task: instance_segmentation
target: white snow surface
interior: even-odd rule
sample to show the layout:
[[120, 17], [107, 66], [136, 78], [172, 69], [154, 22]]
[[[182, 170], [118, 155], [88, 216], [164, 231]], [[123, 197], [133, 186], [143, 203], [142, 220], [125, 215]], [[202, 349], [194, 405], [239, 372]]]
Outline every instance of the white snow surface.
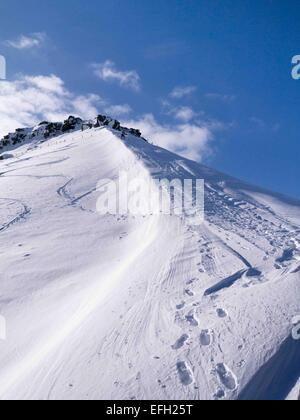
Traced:
[[[103, 399], [203, 400], [224, 399], [299, 399], [300, 367], [300, 343], [291, 339], [292, 318], [300, 314], [300, 205], [298, 201], [251, 186], [147, 143], [131, 134], [122, 139], [118, 132], [108, 128], [93, 128], [83, 132], [77, 131], [44, 141], [33, 140], [14, 149], [11, 157], [0, 162], [0, 314], [6, 319], [7, 339], [0, 342], [0, 399], [86, 400]], [[106, 178], [116, 179], [122, 169], [127, 171], [130, 178], [172, 177], [205, 179], [205, 222], [199, 226], [190, 226], [183, 218], [162, 215], [136, 216], [99, 215], [96, 210], [98, 180]]]

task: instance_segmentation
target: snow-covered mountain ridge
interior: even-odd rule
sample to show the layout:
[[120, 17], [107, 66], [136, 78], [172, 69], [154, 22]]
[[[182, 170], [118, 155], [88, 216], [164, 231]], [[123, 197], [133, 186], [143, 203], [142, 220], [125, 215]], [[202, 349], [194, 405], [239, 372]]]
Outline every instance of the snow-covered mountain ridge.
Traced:
[[[114, 119], [86, 122], [72, 119], [69, 128], [45, 123], [33, 129], [18, 131], [22, 138], [14, 144], [13, 135], [5, 139], [2, 151], [7, 159], [0, 162], [0, 263], [2, 276], [0, 284], [0, 313], [7, 321], [7, 340], [0, 343], [0, 398], [31, 399], [271, 399], [298, 398], [300, 378], [299, 343], [291, 338], [292, 320], [300, 311], [300, 205], [298, 201], [254, 187], [143, 141], [140, 132], [120, 127]], [[136, 216], [100, 215], [96, 210], [98, 179], [117, 179], [120, 170], [126, 171], [130, 178], [199, 178], [205, 180], [205, 222], [199, 226], [188, 226], [182, 218], [162, 215]]]
[[[141, 133], [139, 130], [132, 128], [122, 127], [119, 121], [110, 117], [103, 115], [98, 115], [94, 120], [84, 120], [78, 117], [70, 116], [63, 122], [52, 122], [44, 121], [32, 128], [18, 128], [14, 133], [10, 133], [4, 136], [0, 141], [0, 153], [17, 148], [21, 144], [28, 142], [46, 140], [50, 138], [56, 137], [65, 133], [77, 131], [79, 130], [84, 131], [88, 129], [103, 127], [109, 127], [117, 131], [121, 132], [123, 136], [127, 134], [131, 134], [141, 138]], [[2, 156], [2, 160], [6, 157]]]

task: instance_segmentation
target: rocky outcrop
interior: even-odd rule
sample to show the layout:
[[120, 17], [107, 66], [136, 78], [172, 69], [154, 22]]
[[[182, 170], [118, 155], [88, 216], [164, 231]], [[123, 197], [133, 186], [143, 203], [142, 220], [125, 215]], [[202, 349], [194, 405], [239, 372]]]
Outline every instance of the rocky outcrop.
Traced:
[[61, 129], [63, 133], [75, 130], [76, 128], [78, 129], [82, 127], [83, 121], [81, 118], [76, 118], [73, 116], [68, 116], [70, 117], [66, 120], [64, 122]]
[[142, 137], [142, 133], [138, 129], [123, 127], [119, 121], [104, 115], [99, 114], [94, 120], [82, 120], [81, 118], [70, 116], [63, 122], [55, 122], [43, 121], [33, 128], [19, 128], [13, 133], [7, 135], [0, 139], [0, 154], [8, 150], [12, 150], [22, 143], [28, 142], [34, 139], [40, 141], [44, 141], [49, 139], [69, 132], [97, 128], [106, 127], [110, 129], [115, 130], [121, 133], [121, 138], [124, 138], [128, 135], [132, 135], [145, 141], [148, 141]]

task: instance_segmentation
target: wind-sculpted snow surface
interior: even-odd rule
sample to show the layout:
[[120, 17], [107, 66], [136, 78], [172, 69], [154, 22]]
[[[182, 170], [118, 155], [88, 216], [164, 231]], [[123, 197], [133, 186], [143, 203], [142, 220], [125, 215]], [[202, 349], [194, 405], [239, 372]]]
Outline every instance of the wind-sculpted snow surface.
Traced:
[[[300, 389], [299, 352], [298, 342], [291, 340], [292, 319], [300, 313], [299, 257], [300, 253], [300, 202], [253, 187], [147, 143], [134, 133], [105, 128], [100, 126], [44, 138], [31, 139], [13, 148], [13, 155], [0, 162], [0, 315], [6, 319], [7, 339], [0, 342], [0, 399], [192, 399], [271, 399], [298, 398]], [[165, 215], [102, 215], [97, 212], [97, 185], [100, 179], [117, 179], [120, 171], [126, 171], [130, 179], [141, 178], [148, 181], [154, 178], [205, 179], [205, 221], [198, 225], [190, 224], [183, 216]]]

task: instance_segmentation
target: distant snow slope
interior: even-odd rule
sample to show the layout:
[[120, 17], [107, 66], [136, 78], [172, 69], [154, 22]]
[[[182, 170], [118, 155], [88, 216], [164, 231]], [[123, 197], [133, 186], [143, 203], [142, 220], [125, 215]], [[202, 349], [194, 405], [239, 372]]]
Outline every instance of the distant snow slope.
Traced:
[[[133, 135], [101, 127], [82, 131], [76, 131], [41, 141], [40, 136], [12, 149], [13, 156], [0, 162], [0, 313], [7, 320], [7, 340], [0, 342], [0, 399], [275, 399], [298, 398], [300, 383], [300, 343], [291, 339], [292, 318], [300, 312], [300, 202], [253, 187], [147, 143]], [[206, 185], [206, 221], [200, 226], [190, 226], [176, 216], [102, 216], [96, 212], [97, 182], [104, 178], [117, 179], [120, 170], [127, 170], [131, 179], [138, 177], [148, 180], [152, 177], [204, 178]]]

